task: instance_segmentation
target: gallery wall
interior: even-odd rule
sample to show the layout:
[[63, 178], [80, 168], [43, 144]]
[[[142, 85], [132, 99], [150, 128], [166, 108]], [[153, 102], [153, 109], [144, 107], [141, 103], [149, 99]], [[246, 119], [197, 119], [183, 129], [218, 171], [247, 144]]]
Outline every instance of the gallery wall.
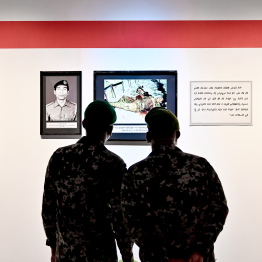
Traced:
[[[27, 49], [9, 48], [0, 50], [0, 74], [1, 100], [0, 107], [1, 127], [0, 132], [1, 142], [0, 225], [0, 261], [14, 262], [19, 261], [35, 261], [44, 262], [50, 260], [50, 250], [45, 245], [45, 239], [41, 217], [41, 205], [46, 165], [51, 155], [58, 147], [74, 143], [77, 139], [41, 139], [40, 132], [40, 71], [82, 71], [82, 102], [83, 108], [93, 100], [93, 70], [178, 70], [178, 116], [181, 128], [181, 137], [177, 144], [182, 150], [205, 157], [213, 166], [221, 179], [228, 201], [230, 212], [224, 229], [214, 246], [218, 262], [233, 262], [260, 261], [260, 242], [262, 213], [259, 207], [261, 201], [260, 186], [262, 181], [260, 167], [260, 153], [261, 143], [259, 137], [262, 130], [261, 116], [262, 112], [261, 102], [262, 92], [261, 68], [262, 54], [261, 48], [85, 48], [41, 48]], [[24, 1], [24, 5], [14, 0], [8, 3], [1, 3], [0, 17], [1, 21], [38, 20], [152, 20], [232, 19], [239, 20], [259, 19], [262, 7], [258, 1], [238, 1], [238, 9], [232, 4], [222, 0], [220, 4], [201, 0], [197, 6], [195, 1], [162, 1], [161, 6], [155, 1], [129, 1], [125, 7], [122, 1], [95, 1], [79, 1], [78, 5], [71, 1], [45, 1], [45, 4], [31, 1]], [[190, 81], [252, 81], [252, 126], [190, 126]], [[128, 166], [150, 154], [150, 146], [124, 145], [108, 145], [109, 149], [122, 156]], [[138, 249], [134, 247], [135, 257], [138, 262]], [[63, 9], [59, 9], [63, 2]]]

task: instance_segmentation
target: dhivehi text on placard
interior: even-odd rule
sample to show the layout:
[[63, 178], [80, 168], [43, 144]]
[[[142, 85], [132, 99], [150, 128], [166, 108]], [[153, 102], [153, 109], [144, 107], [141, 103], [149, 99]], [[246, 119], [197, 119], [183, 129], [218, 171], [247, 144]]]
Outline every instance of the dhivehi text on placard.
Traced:
[[53, 129], [62, 128], [77, 128], [77, 122], [47, 122], [46, 124], [46, 128], [55, 128]]
[[191, 90], [191, 107], [190, 124], [193, 125], [252, 125], [252, 83], [247, 81], [241, 81], [237, 82], [229, 81], [230, 82], [222, 81], [202, 81], [204, 82], [196, 81], [192, 81], [190, 86]]
[[114, 125], [113, 132], [114, 133], [146, 133], [148, 130], [147, 125]]

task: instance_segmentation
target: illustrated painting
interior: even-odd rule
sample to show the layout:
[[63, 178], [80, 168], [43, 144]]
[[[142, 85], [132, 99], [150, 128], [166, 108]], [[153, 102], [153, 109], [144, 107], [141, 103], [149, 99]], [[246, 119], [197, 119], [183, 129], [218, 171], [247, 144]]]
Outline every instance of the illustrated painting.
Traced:
[[125, 124], [132, 123], [139, 124], [144, 123], [144, 119], [149, 110], [155, 107], [167, 107], [167, 79], [104, 79], [104, 99], [110, 103], [115, 109], [117, 114], [117, 124]]

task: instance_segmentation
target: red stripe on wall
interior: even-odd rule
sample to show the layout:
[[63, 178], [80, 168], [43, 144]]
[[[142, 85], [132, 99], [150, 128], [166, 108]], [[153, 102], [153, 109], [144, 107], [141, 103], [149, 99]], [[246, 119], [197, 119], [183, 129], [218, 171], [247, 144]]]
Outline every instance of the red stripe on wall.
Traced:
[[245, 20], [237, 21], [226, 21], [221, 21], [9, 21], [11, 22], [4, 21], [0, 22], [0, 48], [257, 48], [262, 47], [262, 21]]

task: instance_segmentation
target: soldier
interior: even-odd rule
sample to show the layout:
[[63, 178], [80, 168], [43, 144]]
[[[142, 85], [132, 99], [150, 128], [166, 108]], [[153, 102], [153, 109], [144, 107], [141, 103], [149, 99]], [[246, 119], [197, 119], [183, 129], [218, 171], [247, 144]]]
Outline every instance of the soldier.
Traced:
[[66, 99], [69, 94], [69, 88], [68, 81], [66, 80], [61, 80], [54, 85], [54, 93], [56, 97], [56, 101], [50, 103], [46, 105], [46, 121], [77, 121], [77, 107], [76, 103], [70, 101]]
[[71, 261], [82, 262], [117, 262], [117, 255], [115, 243], [115, 238], [119, 248], [124, 262], [133, 262], [132, 245], [123, 222], [123, 216], [120, 204], [120, 191], [123, 174], [126, 170], [126, 166], [123, 160], [117, 155], [106, 149], [104, 143], [112, 135], [113, 124], [116, 120], [116, 114], [114, 108], [107, 102], [98, 100], [91, 103], [86, 109], [84, 115], [83, 126], [86, 130], [86, 136], [83, 137], [75, 144], [57, 149], [52, 156], [47, 167], [43, 197], [42, 212], [43, 223], [47, 239], [47, 245], [51, 247], [52, 251], [52, 261], [67, 262]]
[[201, 157], [183, 152], [176, 146], [176, 142], [180, 135], [178, 120], [172, 112], [164, 108], [155, 107], [146, 115], [145, 120], [149, 130], [146, 136], [147, 141], [151, 143], [152, 151], [148, 157], [130, 167], [123, 180], [121, 195], [121, 200], [125, 218], [125, 222], [132, 239], [140, 248], [140, 258], [142, 262], [215, 262], [214, 253], [214, 243], [218, 235], [222, 231], [228, 212], [227, 202], [218, 176], [207, 160]]

